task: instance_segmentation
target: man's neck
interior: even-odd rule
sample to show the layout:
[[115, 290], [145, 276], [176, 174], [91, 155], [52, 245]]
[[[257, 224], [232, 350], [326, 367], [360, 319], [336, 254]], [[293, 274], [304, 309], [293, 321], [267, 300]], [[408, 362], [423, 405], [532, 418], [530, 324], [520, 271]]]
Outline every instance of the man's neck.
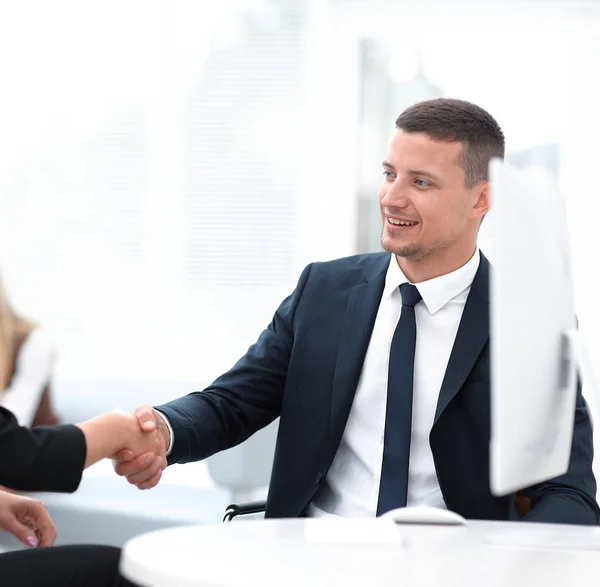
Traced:
[[435, 253], [421, 258], [401, 257], [396, 255], [396, 259], [400, 268], [408, 280], [412, 283], [418, 283], [430, 280], [450, 273], [464, 266], [473, 256], [477, 247], [474, 245], [459, 255], [454, 251], [449, 255], [442, 255]]

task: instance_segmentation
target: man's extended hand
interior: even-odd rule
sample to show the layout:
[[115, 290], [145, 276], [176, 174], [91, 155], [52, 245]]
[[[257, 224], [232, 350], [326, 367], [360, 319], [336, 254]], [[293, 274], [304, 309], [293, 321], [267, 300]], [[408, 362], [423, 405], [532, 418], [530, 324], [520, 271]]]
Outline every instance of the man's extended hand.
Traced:
[[19, 495], [0, 491], [0, 529], [9, 532], [27, 546], [52, 546], [56, 537], [56, 531], [45, 505], [40, 501]]
[[159, 451], [153, 448], [152, 452], [144, 451], [140, 452], [129, 449], [121, 450], [113, 456], [113, 463], [116, 473], [127, 478], [128, 482], [136, 486], [140, 489], [149, 489], [157, 485], [167, 464], [166, 453], [170, 444], [170, 435], [168, 427], [159, 413], [150, 406], [144, 405], [137, 408], [134, 414], [139, 425], [140, 437], [142, 444], [146, 435], [158, 436], [160, 440]]

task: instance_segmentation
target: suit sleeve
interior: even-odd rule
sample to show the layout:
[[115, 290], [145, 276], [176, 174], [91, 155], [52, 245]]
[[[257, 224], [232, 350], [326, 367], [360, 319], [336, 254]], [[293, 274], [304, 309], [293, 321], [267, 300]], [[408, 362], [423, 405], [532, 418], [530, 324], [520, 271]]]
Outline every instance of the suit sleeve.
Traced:
[[549, 481], [541, 483], [527, 489], [523, 492], [531, 501], [531, 510], [522, 520], [527, 521], [550, 523], [563, 523], [587, 525], [600, 525], [600, 510], [596, 501], [596, 481], [592, 470], [593, 448], [592, 428], [584, 399], [579, 388], [577, 397], [572, 446], [569, 468], [565, 474]]
[[280, 415], [283, 394], [293, 342], [293, 322], [297, 307], [311, 269], [310, 265], [305, 268], [293, 293], [281, 303], [270, 324], [261, 334], [258, 340], [234, 366], [231, 370], [221, 376], [202, 392], [195, 392], [156, 408], [166, 415], [173, 429], [174, 441], [168, 460], [169, 464], [200, 460], [241, 443], [253, 434], [273, 421]]
[[46, 426], [30, 429], [19, 426], [13, 414], [4, 408], [0, 408], [0, 484], [15, 490], [34, 491], [74, 492], [79, 485], [84, 468], [86, 453], [86, 442], [82, 431], [74, 425]]

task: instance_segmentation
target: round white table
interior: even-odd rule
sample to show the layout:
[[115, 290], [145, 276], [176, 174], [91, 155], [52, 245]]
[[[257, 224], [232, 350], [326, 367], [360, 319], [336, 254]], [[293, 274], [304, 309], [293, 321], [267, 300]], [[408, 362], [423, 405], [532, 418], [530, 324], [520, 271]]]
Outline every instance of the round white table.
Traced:
[[142, 587], [203, 587], [306, 586], [312, 587], [461, 586], [467, 585], [547, 587], [552, 586], [597, 587], [600, 583], [600, 528], [500, 522], [470, 522], [465, 526], [396, 525], [391, 519], [295, 519], [243, 521], [220, 525], [186, 526], [157, 531], [134, 538], [124, 546], [120, 571], [129, 579]]

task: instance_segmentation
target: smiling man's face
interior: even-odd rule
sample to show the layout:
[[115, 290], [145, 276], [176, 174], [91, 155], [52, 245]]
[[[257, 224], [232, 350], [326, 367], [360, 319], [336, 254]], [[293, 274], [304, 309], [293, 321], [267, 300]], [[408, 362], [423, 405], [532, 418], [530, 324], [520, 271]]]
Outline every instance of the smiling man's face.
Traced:
[[487, 181], [470, 188], [466, 186], [464, 169], [460, 165], [463, 143], [434, 140], [424, 133], [413, 133], [397, 130], [392, 138], [383, 163], [383, 177], [378, 196], [383, 224], [382, 243], [384, 249], [395, 254], [401, 267], [410, 279], [410, 267], [417, 263], [423, 262], [440, 275], [453, 270], [466, 263], [474, 251], [480, 219], [487, 210]]

